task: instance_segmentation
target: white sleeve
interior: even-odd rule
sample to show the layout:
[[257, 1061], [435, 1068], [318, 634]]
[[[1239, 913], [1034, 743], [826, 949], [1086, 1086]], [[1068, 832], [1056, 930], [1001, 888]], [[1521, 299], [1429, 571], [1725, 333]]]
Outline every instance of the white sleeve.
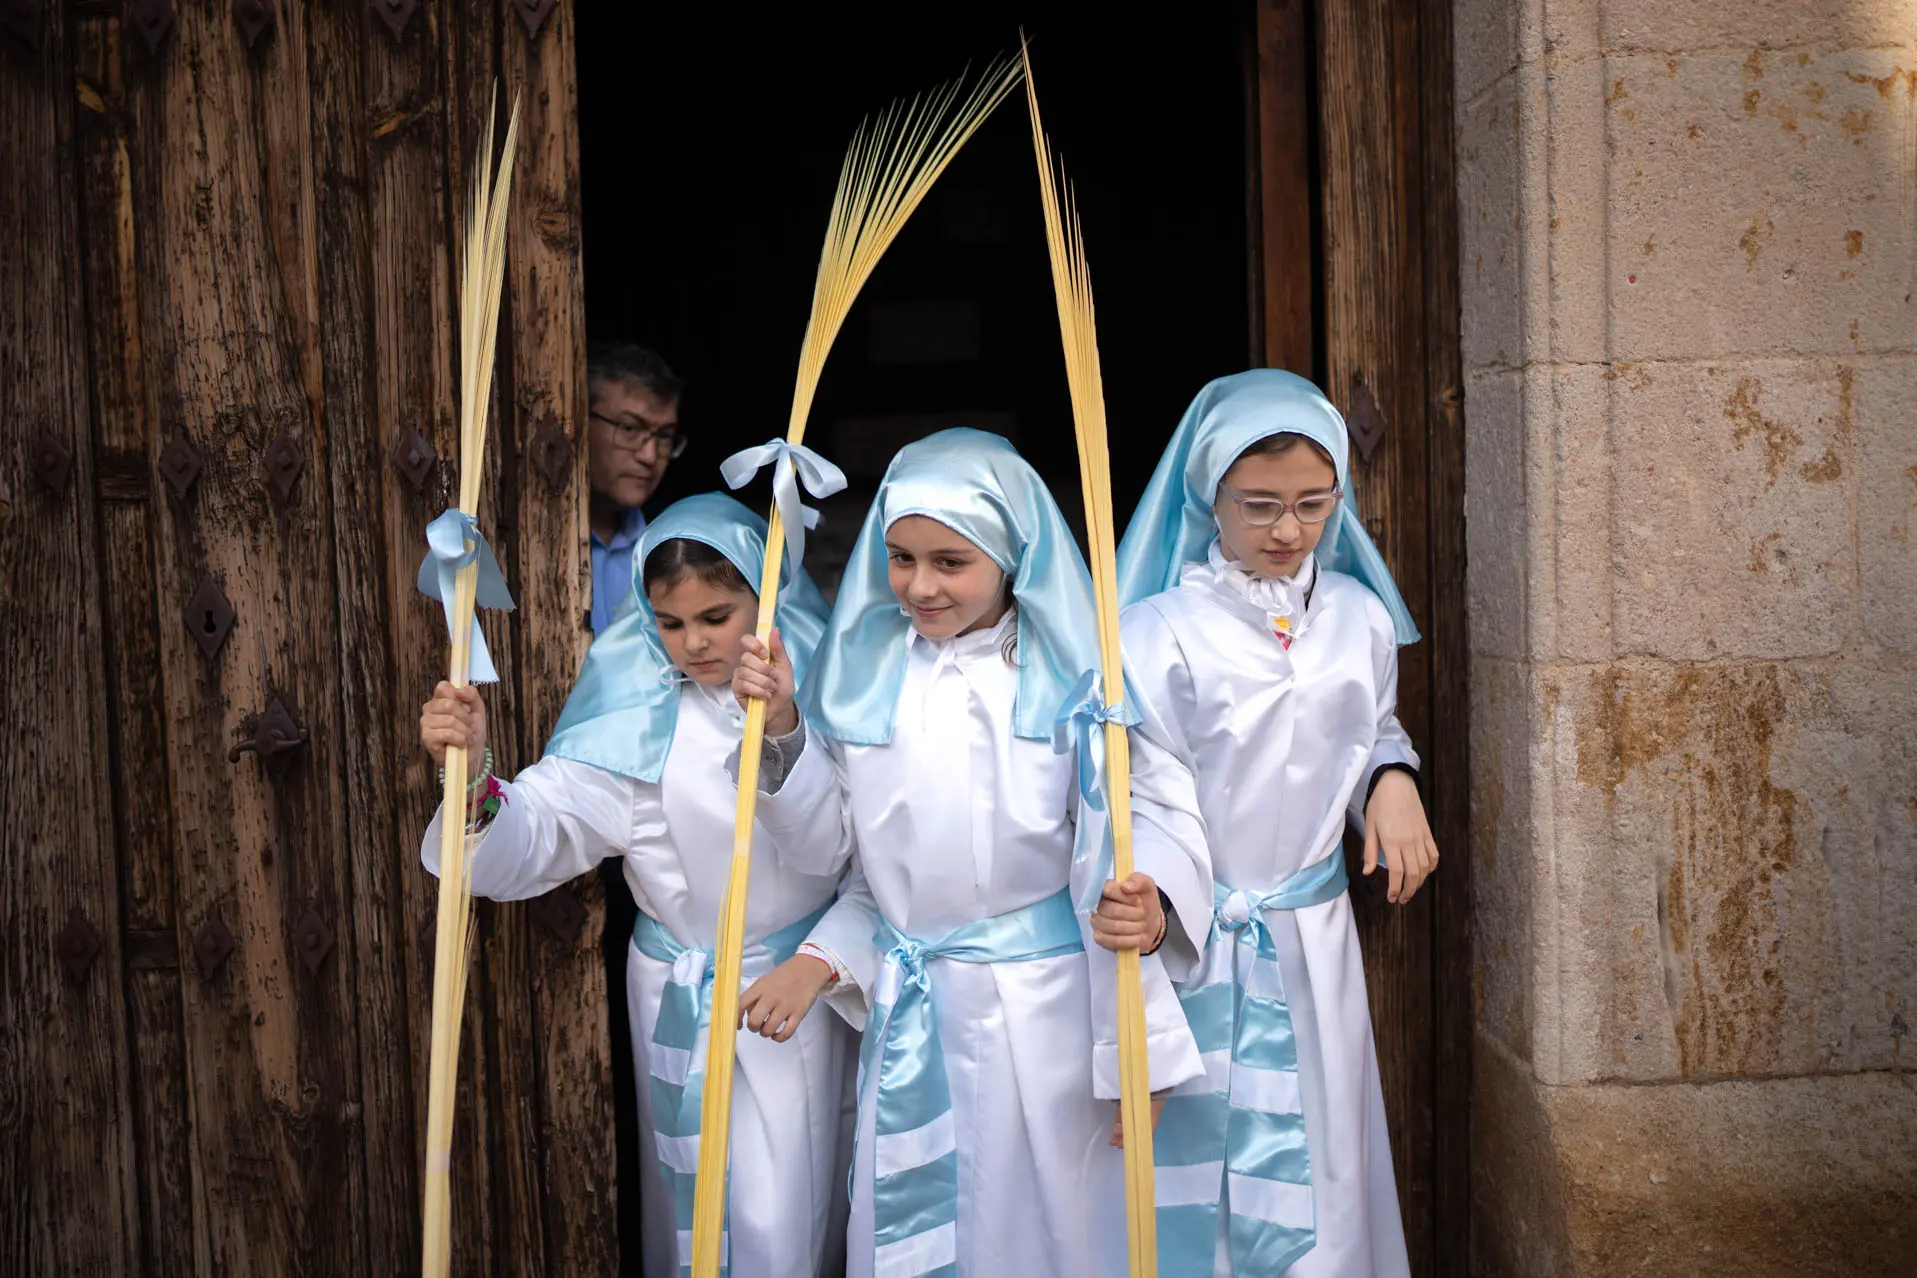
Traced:
[[1350, 799], [1347, 814], [1352, 825], [1362, 834], [1364, 827], [1364, 812], [1374, 779], [1381, 768], [1394, 764], [1405, 764], [1416, 770], [1420, 760], [1396, 713], [1398, 664], [1398, 647], [1391, 623], [1380, 605], [1373, 619], [1373, 675], [1377, 696], [1374, 746]]
[[[1190, 976], [1209, 935], [1213, 910], [1209, 852], [1197, 806], [1195, 779], [1182, 754], [1183, 730], [1177, 711], [1180, 684], [1190, 684], [1181, 653], [1163, 620], [1145, 604], [1127, 610], [1123, 618], [1128, 702], [1142, 720], [1129, 731], [1134, 866], [1154, 879], [1171, 903], [1165, 940], [1157, 952], [1141, 958], [1150, 1082], [1155, 1093], [1204, 1074], [1204, 1066], [1172, 982]], [[1093, 943], [1088, 922], [1084, 925], [1091, 976], [1094, 1034], [1094, 1094], [1101, 1099], [1116, 1099], [1120, 1093], [1116, 1017], [1116, 955]], [[1106, 835], [1107, 815], [1081, 807], [1079, 867], [1098, 862], [1082, 852], [1102, 845]], [[1077, 900], [1089, 885], [1076, 884]]]
[[[470, 842], [470, 885], [473, 895], [496, 900], [521, 900], [538, 896], [594, 869], [605, 858], [625, 855], [632, 835], [637, 780], [570, 760], [549, 756], [521, 772], [515, 780], [501, 783], [504, 802], [488, 827]], [[421, 842], [421, 859], [428, 871], [438, 876], [443, 813], [436, 813]]]
[[839, 886], [838, 899], [809, 934], [805, 947], [820, 952], [839, 979], [822, 994], [826, 1002], [857, 1031], [863, 1029], [880, 958], [874, 938], [877, 931], [878, 916], [875, 902], [855, 856]]
[[852, 833], [841, 766], [828, 739], [808, 728], [792, 744], [797, 753], [784, 756], [785, 772], [776, 792], [759, 794], [755, 819], [771, 840], [781, 863], [798, 873], [819, 876], [839, 874], [852, 857]]

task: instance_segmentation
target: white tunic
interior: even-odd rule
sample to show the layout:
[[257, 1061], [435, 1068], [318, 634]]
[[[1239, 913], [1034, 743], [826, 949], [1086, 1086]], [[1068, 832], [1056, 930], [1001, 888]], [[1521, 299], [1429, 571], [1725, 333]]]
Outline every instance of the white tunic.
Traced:
[[[529, 899], [590, 871], [603, 859], [619, 855], [638, 906], [688, 947], [711, 951], [730, 867], [737, 791], [725, 765], [738, 746], [743, 718], [728, 689], [709, 690], [688, 682], [681, 690], [674, 740], [659, 784], [647, 783], [563, 758], [547, 756], [502, 787], [507, 800], [472, 852], [472, 893], [497, 900]], [[846, 1025], [819, 1004], [785, 1044], [742, 1032], [737, 1047], [731, 1131], [729, 1253], [733, 1274], [797, 1278], [838, 1271], [846, 1207], [847, 1107], [857, 1041]], [[835, 810], [774, 837], [761, 825], [755, 840], [746, 919], [742, 988], [774, 965], [760, 941], [832, 900], [840, 877], [835, 868], [811, 874], [795, 867], [808, 863], [832, 866], [845, 858], [836, 796], [825, 796]], [[670, 967], [627, 942], [627, 991], [639, 1105], [643, 1266], [647, 1278], [676, 1278], [679, 1261], [672, 1196], [659, 1171], [649, 1099], [649, 1049]], [[870, 948], [869, 918], [863, 910], [836, 909], [812, 929], [811, 940], [834, 953]], [[437, 873], [440, 823], [436, 816], [421, 846], [426, 867]]]
[[[1339, 854], [1346, 817], [1359, 818], [1372, 774], [1390, 761], [1417, 765], [1410, 741], [1396, 718], [1397, 647], [1390, 618], [1377, 598], [1355, 578], [1319, 569], [1302, 630], [1288, 651], [1274, 635], [1264, 610], [1233, 590], [1217, 566], [1187, 565], [1181, 585], [1128, 608], [1121, 621], [1128, 668], [1146, 722], [1133, 733], [1133, 792], [1170, 816], [1139, 829], [1141, 844], [1164, 835], [1205, 842], [1218, 883], [1254, 894], [1268, 892], [1303, 867]], [[1408, 1272], [1360, 952], [1348, 895], [1303, 910], [1267, 912], [1293, 1021], [1316, 1209], [1317, 1245], [1285, 1273], [1295, 1278], [1355, 1278]], [[1221, 1247], [1217, 1273], [1231, 1273]]]
[[[1069, 887], [1077, 790], [1073, 755], [1055, 755], [1050, 743], [1016, 738], [1011, 728], [1018, 673], [1001, 651], [1012, 615], [997, 627], [943, 642], [911, 634], [891, 744], [804, 749], [779, 795], [766, 799], [761, 818], [774, 830], [788, 828], [787, 802], [840, 780], [846, 786], [858, 865], [877, 910], [904, 935], [935, 942], [960, 926], [1033, 904]], [[1094, 1097], [1091, 964], [1077, 953], [1032, 961], [979, 964], [934, 957], [927, 965], [950, 1086], [959, 1170], [955, 1260], [961, 1278], [1038, 1278], [1122, 1274], [1126, 1267], [1122, 1154], [1108, 1145], [1116, 1106]], [[869, 1078], [859, 1106], [860, 1134], [848, 1247], [848, 1274], [873, 1274], [872, 1164], [875, 1078]], [[1193, 1043], [1161, 972], [1164, 997], [1153, 1024], [1177, 1024], [1156, 1043], [1153, 1083], [1163, 1088], [1203, 1072]], [[817, 860], [804, 868], [827, 874], [837, 865]]]

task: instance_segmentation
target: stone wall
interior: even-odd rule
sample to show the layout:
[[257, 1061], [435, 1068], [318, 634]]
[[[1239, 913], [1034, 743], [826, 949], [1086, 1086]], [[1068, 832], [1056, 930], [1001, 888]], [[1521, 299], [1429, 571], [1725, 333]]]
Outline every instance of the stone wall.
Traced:
[[1478, 1048], [1474, 1126], [1475, 1271], [1520, 1274], [1917, 1272], [1917, 782], [1917, 3], [1907, 0], [1457, 0], [1458, 173], [1467, 419]]

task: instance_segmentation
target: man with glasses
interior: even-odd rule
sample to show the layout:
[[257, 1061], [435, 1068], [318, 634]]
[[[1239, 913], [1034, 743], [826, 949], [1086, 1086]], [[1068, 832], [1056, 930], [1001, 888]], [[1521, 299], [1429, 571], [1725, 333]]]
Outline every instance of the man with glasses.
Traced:
[[629, 342], [593, 344], [588, 351], [590, 520], [593, 580], [592, 625], [595, 634], [605, 629], [619, 611], [631, 587], [634, 551], [646, 523], [641, 505], [655, 491], [670, 461], [683, 453], [686, 441], [678, 426], [678, 409], [683, 383], [656, 352]]

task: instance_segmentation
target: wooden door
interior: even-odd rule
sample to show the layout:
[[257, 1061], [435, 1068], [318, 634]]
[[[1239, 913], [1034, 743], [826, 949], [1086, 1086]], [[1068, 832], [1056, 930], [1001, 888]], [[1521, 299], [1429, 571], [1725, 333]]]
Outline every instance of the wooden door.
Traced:
[[[9, 1273], [403, 1273], [415, 1268], [434, 890], [416, 851], [437, 787], [410, 724], [445, 662], [444, 622], [412, 584], [426, 526], [455, 484], [455, 243], [471, 157], [495, 79], [524, 112], [484, 524], [500, 552], [521, 610], [485, 621], [504, 678], [490, 696], [502, 769], [528, 761], [549, 731], [585, 647], [584, 378], [571, 6], [517, 0], [42, 3], [0, 5], [0, 509], [7, 743], [0, 779], [0, 989], [0, 1194], [20, 1223], [0, 1232], [0, 1270]], [[530, 906], [481, 907], [456, 1137], [456, 1268], [464, 1274], [613, 1273], [612, 1127], [597, 900], [589, 882]]]
[[1452, 136], [1450, 0], [1251, 0], [1246, 82], [1250, 112], [1253, 359], [1315, 378], [1344, 413], [1352, 429], [1354, 482], [1366, 518], [1424, 637], [1400, 653], [1399, 713], [1423, 757], [1423, 792], [1442, 855], [1441, 871], [1409, 905], [1396, 908], [1358, 888], [1359, 925], [1404, 1222], [1415, 1273], [1465, 1273], [1467, 1256], [1469, 1055], [1471, 1038], [1466, 637], [1463, 607], [1463, 440]]

